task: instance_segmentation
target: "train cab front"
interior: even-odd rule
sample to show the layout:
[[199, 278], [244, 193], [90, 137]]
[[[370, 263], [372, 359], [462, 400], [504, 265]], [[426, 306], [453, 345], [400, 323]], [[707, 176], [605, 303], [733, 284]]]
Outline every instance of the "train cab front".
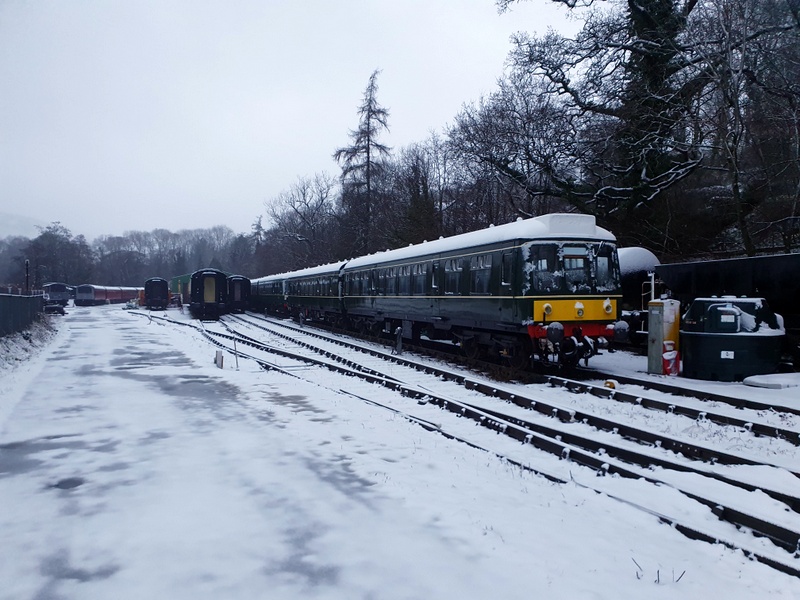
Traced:
[[611, 239], [543, 240], [531, 244], [527, 252], [525, 268], [526, 287], [523, 291], [531, 309], [528, 332], [541, 358], [556, 361], [564, 365], [576, 365], [582, 358], [588, 365], [588, 359], [609, 345], [609, 339], [618, 339], [626, 334], [625, 327], [618, 324], [618, 303], [621, 296], [619, 262], [615, 242]]
[[537, 318], [528, 323], [528, 333], [541, 360], [548, 362], [554, 361], [565, 366], [576, 366], [582, 359], [586, 365], [589, 359], [610, 345], [609, 340], [617, 342], [624, 341], [627, 337], [628, 329], [627, 322], [615, 320], [617, 312], [617, 301], [613, 298], [598, 298], [562, 299], [549, 298], [544, 300], [534, 300], [534, 314]]

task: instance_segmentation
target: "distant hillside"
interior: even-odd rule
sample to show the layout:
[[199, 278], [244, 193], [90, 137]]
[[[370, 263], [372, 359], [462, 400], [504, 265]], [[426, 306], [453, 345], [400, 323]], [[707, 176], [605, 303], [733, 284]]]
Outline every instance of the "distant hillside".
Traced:
[[37, 228], [37, 226], [45, 227], [47, 224], [38, 220], [10, 213], [0, 212], [0, 239], [12, 236], [22, 236], [32, 238], [38, 236], [40, 232]]

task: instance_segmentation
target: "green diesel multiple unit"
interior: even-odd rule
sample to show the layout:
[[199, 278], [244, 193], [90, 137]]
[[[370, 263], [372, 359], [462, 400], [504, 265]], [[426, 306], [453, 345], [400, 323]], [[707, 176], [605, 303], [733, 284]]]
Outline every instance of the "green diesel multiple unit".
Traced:
[[360, 330], [392, 332], [401, 329], [403, 337], [453, 341], [469, 356], [484, 352], [498, 354], [515, 364], [526, 364], [532, 355], [573, 365], [582, 358], [587, 360], [612, 337], [624, 338], [628, 325], [617, 320], [618, 303], [621, 296], [619, 267], [615, 239], [610, 232], [597, 226], [593, 215], [552, 214], [337, 263], [252, 280], [252, 303], [260, 309], [345, 325]]

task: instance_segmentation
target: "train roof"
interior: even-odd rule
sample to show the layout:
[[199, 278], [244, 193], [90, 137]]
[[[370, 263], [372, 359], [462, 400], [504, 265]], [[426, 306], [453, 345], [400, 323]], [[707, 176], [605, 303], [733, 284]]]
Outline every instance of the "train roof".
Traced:
[[514, 222], [436, 240], [329, 264], [312, 267], [293, 272], [272, 275], [251, 280], [255, 283], [277, 279], [286, 279], [338, 273], [344, 266], [348, 269], [369, 266], [378, 261], [383, 262], [394, 261], [444, 253], [466, 248], [480, 247], [502, 242], [518, 240], [545, 240], [549, 239], [570, 240], [568, 239], [616, 242], [615, 236], [607, 230], [596, 225], [596, 221], [593, 215], [566, 213], [554, 213], [528, 219], [519, 219]]
[[221, 274], [227, 277], [228, 273], [218, 269], [210, 267], [198, 269], [191, 274], [192, 277], [201, 275], [206, 274]]
[[299, 277], [303, 277], [330, 274], [337, 274], [348, 261], [340, 261], [338, 262], [306, 268], [301, 270], [270, 275], [250, 280], [253, 284], [276, 279], [280, 280]]
[[607, 230], [596, 225], [596, 221], [593, 215], [566, 213], [553, 213], [529, 219], [519, 219], [515, 222], [483, 229], [406, 247], [357, 258], [347, 262], [347, 269], [356, 268], [373, 264], [378, 260], [382, 262], [401, 260], [450, 252], [461, 249], [485, 246], [497, 243], [518, 240], [526, 241], [555, 239], [564, 240], [583, 240], [587, 239], [612, 242], [616, 241], [615, 236]]

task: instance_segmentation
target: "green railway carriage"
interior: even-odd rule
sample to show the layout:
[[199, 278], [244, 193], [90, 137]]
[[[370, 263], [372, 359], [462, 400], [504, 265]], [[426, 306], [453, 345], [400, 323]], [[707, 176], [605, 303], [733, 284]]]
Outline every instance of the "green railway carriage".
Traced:
[[255, 309], [265, 311], [274, 314], [337, 322], [341, 321], [342, 305], [340, 294], [340, 279], [341, 269], [347, 263], [345, 261], [313, 267], [289, 273], [277, 274], [251, 280], [251, 303]]
[[288, 309], [287, 300], [285, 292], [285, 285], [284, 274], [251, 279], [251, 295], [250, 297], [251, 309], [277, 315], [288, 316]]
[[181, 302], [183, 304], [188, 304], [190, 301], [190, 285], [192, 273], [188, 273], [170, 278], [170, 290], [171, 294], [180, 296]]
[[[432, 339], [450, 339], [460, 344], [467, 354], [496, 353], [522, 365], [532, 353], [549, 359], [554, 356], [567, 363], [591, 356], [613, 336], [621, 287], [614, 235], [596, 225], [593, 215], [552, 214], [348, 261], [342, 276], [344, 312], [361, 329], [370, 328], [390, 331], [401, 326], [405, 337], [427, 336]], [[618, 336], [623, 335], [624, 325], [619, 325]]]
[[487, 353], [501, 356], [518, 365], [526, 364], [531, 356], [573, 364], [596, 353], [611, 336], [624, 337], [626, 325], [616, 320], [621, 296], [619, 266], [614, 235], [596, 225], [593, 215], [551, 214], [325, 266], [254, 280], [259, 299], [266, 309], [280, 305], [297, 316], [343, 323], [361, 331], [388, 332], [402, 331], [403, 337], [453, 341], [469, 355]]

